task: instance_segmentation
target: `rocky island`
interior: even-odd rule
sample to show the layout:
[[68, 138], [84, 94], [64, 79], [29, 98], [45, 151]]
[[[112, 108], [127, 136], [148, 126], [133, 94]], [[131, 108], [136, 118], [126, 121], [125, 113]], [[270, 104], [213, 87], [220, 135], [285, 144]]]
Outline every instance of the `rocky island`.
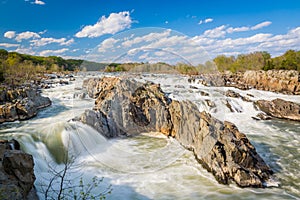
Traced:
[[118, 77], [105, 77], [101, 79], [92, 79], [86, 80], [84, 84], [90, 96], [96, 98], [95, 105], [93, 110], [87, 110], [80, 118], [81, 121], [93, 127], [108, 138], [124, 136], [133, 136], [142, 132], [157, 131], [170, 137], [174, 137], [186, 148], [194, 152], [196, 158], [208, 171], [212, 172], [215, 177], [220, 183], [227, 184], [233, 181], [240, 187], [265, 187], [272, 177], [272, 171], [269, 167], [257, 153], [254, 146], [250, 142], [245, 134], [241, 133], [234, 124], [226, 121], [222, 122], [216, 119], [206, 112], [199, 112], [195, 104], [188, 101], [178, 101], [168, 98], [161, 89], [159, 85], [150, 82], [146, 83], [142, 83], [137, 81]]

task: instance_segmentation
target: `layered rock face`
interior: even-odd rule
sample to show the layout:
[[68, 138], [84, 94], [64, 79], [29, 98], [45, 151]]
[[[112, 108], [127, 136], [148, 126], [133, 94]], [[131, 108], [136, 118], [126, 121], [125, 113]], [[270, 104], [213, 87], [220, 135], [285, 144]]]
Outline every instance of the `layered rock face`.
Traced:
[[300, 121], [300, 105], [296, 103], [288, 101], [286, 101], [278, 98], [271, 101], [263, 100], [259, 100], [254, 103], [259, 107], [260, 111], [261, 110], [267, 114], [271, 116], [283, 119], [288, 119], [298, 121]]
[[278, 92], [286, 94], [293, 94], [300, 95], [300, 77], [298, 72], [293, 70], [270, 70], [268, 71], [247, 71], [244, 73], [239, 73], [231, 75], [224, 75], [225, 83], [226, 86], [231, 86], [236, 87], [242, 89], [248, 89], [252, 88], [269, 91]]
[[52, 104], [51, 103], [50, 98], [41, 96], [39, 92], [37, 90], [33, 89], [17, 89], [15, 90], [5, 90], [1, 92], [0, 93], [0, 123], [13, 121], [17, 120], [21, 120], [28, 119], [34, 117], [37, 113], [38, 109], [40, 109], [48, 106]]
[[34, 171], [34, 162], [32, 156], [21, 151], [19, 148], [18, 142], [15, 140], [9, 141], [5, 141], [1, 140], [0, 143], [0, 199], [12, 199], [16, 200], [31, 199], [38, 199], [34, 189], [33, 190], [35, 178]]
[[91, 97], [96, 96], [95, 107], [91, 110], [87, 110], [80, 118], [81, 121], [92, 126], [106, 137], [127, 136], [150, 131], [157, 131], [169, 136], [174, 137], [186, 148], [193, 151], [198, 161], [209, 171], [213, 173], [216, 178], [220, 183], [227, 184], [233, 181], [238, 185], [242, 187], [264, 187], [266, 182], [271, 178], [272, 171], [257, 153], [254, 146], [252, 145], [244, 134], [240, 133], [234, 124], [227, 122], [221, 122], [205, 112], [200, 113], [196, 105], [188, 101], [181, 102], [169, 99], [162, 91], [159, 85], [151, 83], [142, 83], [127, 79], [117, 78], [104, 78], [100, 80], [92, 79], [86, 82], [87, 89]]

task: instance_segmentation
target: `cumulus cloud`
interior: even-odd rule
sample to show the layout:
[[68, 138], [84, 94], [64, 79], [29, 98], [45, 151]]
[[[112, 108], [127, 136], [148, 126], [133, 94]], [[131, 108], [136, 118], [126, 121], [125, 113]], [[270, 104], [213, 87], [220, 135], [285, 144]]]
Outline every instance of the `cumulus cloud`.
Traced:
[[40, 0], [35, 0], [34, 2], [30, 2], [33, 4], [40, 5], [45, 5], [45, 2], [44, 2]]
[[100, 44], [100, 47], [98, 48], [98, 52], [106, 52], [108, 50], [113, 48], [115, 44], [119, 41], [118, 39], [110, 38], [105, 40]]
[[268, 21], [264, 21], [266, 22], [263, 22], [251, 27], [251, 30], [256, 30], [260, 29], [264, 27], [266, 27], [272, 24], [272, 22]]
[[211, 18], [207, 18], [203, 20], [201, 20], [197, 23], [199, 24], [204, 24], [213, 22], [213, 19]]
[[40, 35], [34, 32], [26, 31], [27, 32], [23, 32], [18, 34], [17, 35], [15, 39], [16, 41], [21, 42], [22, 40], [26, 40], [32, 38], [40, 38]]
[[17, 47], [20, 45], [18, 44], [3, 43], [0, 43], [1, 48], [2, 47], [9, 48], [13, 47]]
[[125, 11], [123, 12], [115, 13], [111, 13], [108, 17], [102, 16], [96, 24], [92, 25], [88, 25], [82, 28], [82, 30], [76, 33], [75, 36], [79, 38], [87, 37], [92, 38], [101, 36], [107, 34], [114, 34], [127, 28], [130, 28], [133, 22], [130, 16], [130, 12], [129, 11]]
[[203, 35], [206, 37], [211, 38], [217, 38], [224, 37], [226, 35], [226, 31], [225, 30], [226, 26], [224, 25], [217, 27], [213, 29], [206, 30]]
[[44, 50], [39, 53], [41, 57], [42, 56], [46, 56], [53, 55], [61, 54], [69, 50], [68, 48], [62, 48], [64, 49], [52, 50]]
[[4, 37], [7, 38], [11, 39], [15, 37], [16, 36], [16, 32], [14, 31], [8, 31], [4, 33]]
[[47, 45], [53, 43], [57, 43], [62, 46], [65, 45], [67, 46], [72, 44], [73, 42], [74, 44], [74, 39], [67, 40], [66, 38], [58, 38], [60, 39], [52, 38], [41, 38], [39, 39], [31, 40], [32, 45], [38, 47]]

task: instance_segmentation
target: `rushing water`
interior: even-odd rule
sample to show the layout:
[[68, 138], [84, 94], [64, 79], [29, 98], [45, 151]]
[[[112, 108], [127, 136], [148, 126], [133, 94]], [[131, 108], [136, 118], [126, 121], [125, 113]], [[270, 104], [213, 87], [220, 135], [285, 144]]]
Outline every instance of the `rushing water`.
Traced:
[[[145, 75], [134, 77], [140, 81], [153, 81], [161, 84], [162, 88], [171, 98], [181, 100], [188, 99], [192, 101], [202, 110], [209, 111], [214, 116], [221, 120], [226, 120], [235, 123], [239, 129], [247, 135], [265, 161], [274, 171], [281, 186], [261, 189], [246, 188], [242, 189], [233, 184], [229, 185], [218, 184], [214, 177], [198, 164], [192, 153], [180, 146], [176, 140], [165, 137], [158, 133], [143, 133], [138, 137], [107, 140], [91, 127], [71, 120], [82, 113], [86, 109], [92, 108], [95, 100], [83, 97], [80, 89], [83, 77], [77, 77], [76, 81], [69, 85], [57, 87], [43, 91], [43, 95], [50, 97], [53, 103], [51, 107], [45, 108], [32, 120], [2, 124], [0, 128], [0, 139], [6, 139], [15, 138], [19, 140], [24, 151], [33, 155], [35, 162], [35, 173], [37, 178], [35, 185], [41, 199], [43, 199], [44, 185], [48, 185], [53, 173], [49, 169], [61, 169], [65, 151], [68, 150], [70, 156], [75, 158], [73, 165], [69, 170], [66, 179], [71, 181], [75, 185], [80, 181], [78, 177], [83, 177], [85, 183], [89, 182], [93, 176], [104, 177], [104, 181], [100, 184], [99, 188], [105, 189], [108, 185], [112, 185], [112, 194], [108, 195], [107, 199], [219, 199], [223, 198], [234, 199], [300, 199], [300, 123], [284, 120], [256, 121], [250, 118], [258, 113], [251, 102], [246, 102], [240, 99], [226, 97], [224, 94], [226, 90], [231, 89], [252, 100], [282, 98], [300, 103], [300, 97], [277, 94], [270, 92], [253, 90], [243, 91], [234, 88], [206, 87], [197, 83], [188, 83], [187, 77], [172, 75]], [[216, 107], [208, 107], [207, 99], [214, 103]], [[231, 112], [226, 105], [227, 101], [236, 112]], [[210, 96], [202, 96], [200, 91], [206, 92]], [[97, 192], [102, 190], [97, 188]]]

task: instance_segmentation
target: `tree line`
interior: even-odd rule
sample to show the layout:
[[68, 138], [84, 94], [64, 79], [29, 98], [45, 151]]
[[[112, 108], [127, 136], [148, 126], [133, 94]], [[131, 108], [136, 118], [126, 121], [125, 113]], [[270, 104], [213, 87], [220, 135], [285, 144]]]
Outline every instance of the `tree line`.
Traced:
[[83, 61], [84, 60], [68, 59], [64, 59], [60, 57], [54, 56], [45, 57], [22, 54], [15, 52], [9, 52], [3, 49], [0, 49], [0, 83], [3, 83], [11, 85], [16, 85], [23, 84], [25, 81], [32, 80], [40, 74], [56, 72], [73, 71], [79, 68]]
[[150, 63], [99, 63], [81, 60], [82, 59], [66, 59], [56, 56], [50, 56], [46, 57], [23, 54], [15, 52], [9, 52], [3, 49], [0, 49], [0, 84], [17, 85], [41, 76], [46, 73], [72, 71], [80, 70], [114, 72], [128, 71], [137, 72], [148, 72], [177, 73], [195, 75], [202, 73], [211, 73], [217, 70], [221, 72], [229, 71], [236, 72], [250, 70], [270, 70], [275, 69], [292, 70], [296, 70], [300, 71], [300, 51], [290, 50], [286, 51], [283, 55], [272, 58], [270, 54], [265, 51], [261, 51], [245, 54], [241, 54], [237, 56], [230, 56], [220, 55], [214, 58], [213, 61], [207, 61], [206, 63], [195, 66], [184, 63], [178, 63], [175, 65], [171, 65], [166, 63], [160, 62], [154, 64]]
[[300, 71], [300, 51], [288, 50], [282, 55], [272, 58], [268, 52], [264, 51], [255, 52], [247, 54], [241, 54], [237, 56], [230, 56], [220, 55], [213, 59], [213, 60], [217, 67], [220, 72], [228, 71], [235, 72], [241, 71], [242, 72], [248, 70], [270, 70], [274, 69], [279, 70], [295, 70]]

